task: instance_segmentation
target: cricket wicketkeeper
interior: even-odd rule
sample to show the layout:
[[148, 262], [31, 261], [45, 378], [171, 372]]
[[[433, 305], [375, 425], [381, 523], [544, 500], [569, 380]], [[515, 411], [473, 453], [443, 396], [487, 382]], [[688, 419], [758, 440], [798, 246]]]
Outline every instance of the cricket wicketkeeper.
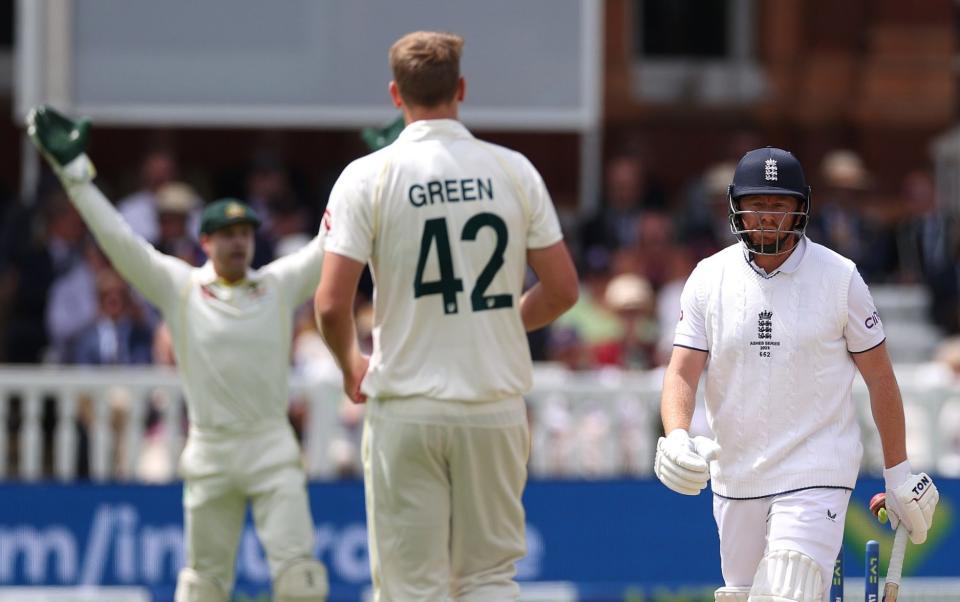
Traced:
[[233, 586], [235, 558], [247, 503], [251, 502], [257, 531], [265, 549], [273, 582], [274, 600], [281, 602], [323, 602], [329, 588], [324, 566], [313, 558], [314, 536], [298, 442], [287, 419], [288, 381], [293, 313], [312, 293], [319, 281], [323, 252], [319, 236], [299, 251], [254, 271], [250, 268], [258, 217], [248, 205], [230, 198], [209, 204], [202, 213], [200, 241], [209, 261], [197, 269], [178, 259], [159, 252], [132, 231], [93, 182], [95, 170], [85, 152], [90, 124], [85, 119], [75, 122], [43, 105], [32, 110], [27, 119], [29, 135], [54, 170], [94, 236], [119, 273], [161, 311], [171, 333], [186, 396], [190, 429], [179, 467], [185, 482], [184, 500], [187, 564], [179, 574], [175, 602], [227, 602]]

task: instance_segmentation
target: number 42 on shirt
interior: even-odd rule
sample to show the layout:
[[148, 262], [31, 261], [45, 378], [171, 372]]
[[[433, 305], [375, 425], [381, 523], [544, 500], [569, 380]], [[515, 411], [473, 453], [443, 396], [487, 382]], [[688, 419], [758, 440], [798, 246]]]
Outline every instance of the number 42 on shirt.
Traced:
[[[449, 235], [446, 218], [435, 218], [425, 221], [414, 283], [414, 297], [418, 298], [429, 295], [441, 294], [445, 314], [454, 314], [458, 312], [458, 303], [457, 294], [464, 290], [463, 281], [454, 274]], [[466, 222], [460, 235], [460, 241], [475, 241], [481, 228], [490, 227], [496, 235], [495, 248], [473, 287], [470, 296], [473, 311], [480, 311], [512, 307], [514, 298], [509, 294], [486, 295], [485, 292], [504, 263], [503, 255], [508, 243], [508, 229], [502, 218], [492, 213], [478, 213]], [[431, 248], [436, 245], [439, 268], [439, 280], [424, 281], [424, 273]]]

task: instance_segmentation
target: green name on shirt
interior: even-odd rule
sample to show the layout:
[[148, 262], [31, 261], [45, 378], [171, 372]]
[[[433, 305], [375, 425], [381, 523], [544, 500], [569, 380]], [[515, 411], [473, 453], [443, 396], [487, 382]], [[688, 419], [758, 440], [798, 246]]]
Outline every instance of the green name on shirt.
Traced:
[[469, 178], [467, 179], [456, 179], [432, 180], [422, 184], [418, 183], [412, 184], [408, 190], [408, 198], [412, 206], [419, 207], [441, 203], [453, 203], [495, 200], [491, 178]]

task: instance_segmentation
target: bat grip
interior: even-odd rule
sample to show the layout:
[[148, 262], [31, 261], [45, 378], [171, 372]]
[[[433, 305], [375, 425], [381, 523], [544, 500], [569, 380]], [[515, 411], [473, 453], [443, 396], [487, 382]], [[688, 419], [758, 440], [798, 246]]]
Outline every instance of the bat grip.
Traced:
[[905, 553], [908, 541], [908, 533], [902, 522], [901, 522], [896, 531], [885, 581], [883, 598], [883, 602], [896, 602], [899, 590]]

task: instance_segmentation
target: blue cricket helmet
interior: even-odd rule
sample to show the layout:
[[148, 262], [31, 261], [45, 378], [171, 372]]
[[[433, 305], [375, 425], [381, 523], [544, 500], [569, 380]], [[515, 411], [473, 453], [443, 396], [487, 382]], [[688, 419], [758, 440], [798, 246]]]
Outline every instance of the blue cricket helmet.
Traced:
[[[804, 233], [809, 220], [812, 200], [811, 188], [807, 184], [801, 164], [793, 154], [785, 150], [768, 146], [747, 152], [740, 160], [735, 171], [732, 184], [728, 187], [730, 227], [735, 236], [751, 251], [758, 254], [775, 255], [791, 251]], [[748, 235], [752, 230], [747, 229], [743, 222], [743, 215], [754, 212], [740, 210], [738, 202], [740, 198], [752, 195], [790, 196], [801, 200], [801, 205], [798, 211], [783, 215], [797, 215], [797, 220], [789, 230], [783, 230], [778, 226], [777, 231], [783, 235], [796, 234], [796, 240], [793, 246], [781, 248], [780, 242], [783, 237], [779, 237], [773, 249], [753, 242]]]

